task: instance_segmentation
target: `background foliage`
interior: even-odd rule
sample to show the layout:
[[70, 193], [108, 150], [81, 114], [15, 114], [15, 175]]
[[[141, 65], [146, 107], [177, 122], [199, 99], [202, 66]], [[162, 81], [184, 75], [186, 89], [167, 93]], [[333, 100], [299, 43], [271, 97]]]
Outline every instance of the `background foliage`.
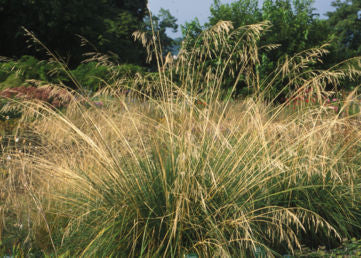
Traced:
[[[64, 60], [87, 87], [95, 89], [94, 77], [104, 78], [106, 69], [89, 64], [77, 66], [84, 60], [84, 53], [105, 53], [118, 63], [138, 65], [149, 71], [155, 71], [156, 63], [154, 59], [150, 64], [145, 61], [146, 52], [139, 42], [135, 42], [132, 36], [133, 31], [143, 31], [151, 40], [153, 31], [157, 36], [164, 56], [169, 52], [176, 55], [182, 43], [182, 39], [172, 39], [166, 34], [169, 29], [176, 31], [178, 27], [176, 18], [167, 10], [161, 9], [159, 14], [150, 16], [146, 8], [147, 0], [125, 1], [113, 0], [91, 1], [29, 0], [17, 1], [0, 0], [0, 28], [2, 32], [2, 39], [0, 43], [0, 56], [10, 57], [27, 67], [17, 64], [17, 69], [9, 71], [9, 67], [15, 64], [0, 62], [5, 70], [0, 69], [0, 79], [2, 87], [15, 86], [27, 79], [50, 81], [54, 78], [50, 75], [55, 68], [44, 64], [35, 64], [31, 58], [22, 56], [32, 56], [40, 60], [48, 58], [46, 51], [30, 40], [24, 34], [23, 26], [30, 30], [51, 50], [61, 56]], [[346, 59], [361, 55], [361, 0], [335, 0], [332, 4], [337, 10], [327, 13], [327, 19], [321, 19], [313, 7], [313, 0], [265, 0], [261, 7], [258, 0], [236, 0], [229, 4], [224, 4], [219, 0], [214, 0], [210, 10], [211, 14], [207, 23], [201, 25], [197, 18], [181, 26], [183, 38], [187, 37], [182, 46], [190, 48], [203, 43], [201, 33], [223, 20], [231, 21], [235, 30], [241, 26], [253, 24], [268, 20], [271, 26], [258, 41], [260, 63], [253, 72], [260, 78], [260, 90], [267, 86], [261, 81], [275, 71], [277, 65], [308, 49], [328, 44], [327, 48], [331, 54], [322, 57], [323, 63], [309, 64], [310, 69], [327, 69]], [[282, 101], [288, 93], [283, 90], [289, 79], [282, 78], [272, 84], [271, 94]], [[243, 95], [250, 93], [246, 87], [245, 76], [241, 76], [233, 96]], [[345, 81], [341, 85], [343, 89], [350, 90], [358, 85], [356, 81]], [[232, 88], [234, 82], [230, 79], [220, 87], [227, 92]], [[219, 60], [210, 60], [204, 63], [215, 70]], [[21, 71], [21, 76], [11, 74], [15, 71]], [[65, 79], [58, 74], [57, 80]], [[233, 71], [225, 71], [229, 74]]]
[[[315, 47], [319, 47], [325, 44], [329, 44], [328, 50], [332, 53], [323, 57], [323, 64], [309, 64], [311, 69], [329, 68], [346, 59], [360, 55], [361, 11], [361, 1], [357, 0], [352, 0], [342, 1], [338, 0], [333, 3], [337, 10], [328, 13], [328, 19], [320, 19], [313, 6], [313, 0], [265, 0], [261, 8], [259, 8], [259, 0], [245, 0], [235, 1], [229, 4], [223, 4], [218, 0], [214, 0], [211, 10], [211, 15], [207, 24], [201, 25], [196, 18], [192, 21], [185, 24], [182, 28], [183, 37], [189, 36], [188, 45], [191, 47], [195, 44], [196, 40], [204, 30], [213, 26], [222, 20], [230, 20], [236, 29], [240, 26], [253, 24], [268, 20], [271, 24], [269, 31], [262, 36], [258, 43], [259, 48], [261, 48], [260, 55], [261, 64], [257, 69], [260, 78], [264, 78], [274, 71], [277, 64], [284, 61], [301, 52]], [[284, 98], [286, 93], [279, 94], [287, 82], [287, 80], [282, 80], [273, 84], [273, 95], [279, 95], [279, 99]], [[238, 83], [236, 93], [243, 94], [246, 83], [242, 80]], [[349, 81], [341, 85], [345, 89], [350, 89], [356, 84]], [[279, 46], [268, 51], [264, 46], [277, 45]], [[232, 83], [222, 85], [225, 90], [232, 86]], [[197, 43], [201, 44], [201, 40]]]
[[[144, 20], [147, 15], [146, 0], [101, 0], [80, 1], [58, 0], [26, 0], [22, 1], [0, 0], [0, 27], [2, 40], [0, 42], [0, 56], [14, 57], [18, 58], [25, 54], [33, 55], [41, 59], [47, 56], [45, 52], [37, 46], [28, 47], [29, 43], [24, 35], [23, 26], [33, 32], [48, 48], [62, 56], [72, 66], [78, 65], [82, 58], [82, 54], [87, 52], [96, 50], [103, 53], [111, 53], [122, 63], [144, 64], [144, 52], [141, 46], [132, 40], [131, 34], [144, 26]], [[175, 19], [163, 9], [158, 20], [164, 17], [168, 21], [160, 22], [163, 31], [168, 26], [174, 28]], [[79, 35], [88, 40], [92, 46], [82, 46]]]

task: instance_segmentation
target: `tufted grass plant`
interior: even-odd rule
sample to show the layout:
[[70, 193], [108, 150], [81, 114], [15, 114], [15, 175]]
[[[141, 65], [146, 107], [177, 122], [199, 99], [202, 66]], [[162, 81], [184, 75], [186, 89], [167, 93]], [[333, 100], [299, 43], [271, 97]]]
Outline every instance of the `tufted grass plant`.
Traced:
[[359, 204], [360, 136], [359, 125], [335, 114], [326, 116], [318, 109], [305, 110], [303, 114], [274, 117], [273, 113], [283, 113], [250, 99], [229, 105], [226, 115], [219, 117], [220, 101], [206, 108], [187, 105], [185, 100], [150, 101], [140, 104], [126, 104], [121, 98], [116, 98], [104, 109], [91, 108], [86, 110], [80, 105], [74, 105], [69, 113], [61, 114], [45, 106], [33, 106], [35, 114], [42, 114], [31, 125], [34, 134], [41, 139], [42, 147], [28, 152], [12, 153], [7, 175], [2, 184], [7, 183], [7, 202], [15, 209], [20, 224], [27, 220], [21, 216], [28, 216], [30, 237], [38, 244], [47, 239], [47, 246], [39, 246], [49, 252], [66, 252], [78, 256], [180, 256], [190, 252], [208, 256], [252, 255], [256, 248], [263, 247], [269, 255], [314, 243], [328, 244], [359, 233]]
[[[96, 95], [104, 104], [100, 107], [75, 91], [66, 111], [59, 112], [45, 103], [26, 101], [19, 103], [23, 114], [21, 122], [26, 124], [34, 137], [32, 144], [21, 146], [21, 150], [7, 149], [2, 152], [1, 197], [2, 241], [19, 242], [31, 253], [84, 257], [180, 257], [194, 252], [201, 257], [253, 257], [260, 251], [270, 256], [289, 253], [304, 246], [313, 247], [320, 245], [335, 246], [344, 238], [360, 236], [360, 203], [361, 139], [359, 114], [343, 117], [332, 111], [322, 102], [289, 113], [286, 104], [274, 105], [266, 96], [273, 79], [260, 80], [254, 73], [254, 65], [258, 63], [256, 42], [267, 24], [253, 25], [234, 30], [229, 23], [223, 21], [201, 35], [207, 43], [189, 50], [183, 49], [177, 61], [158, 56], [159, 76], [150, 78], [138, 77], [125, 83], [130, 95], [124, 96], [121, 79], [117, 87], [110, 85]], [[308, 71], [308, 62], [325, 54], [325, 49], [315, 49], [300, 55], [277, 68], [273, 78], [286, 76], [296, 89], [290, 99], [295, 98], [299, 92], [312, 86], [316, 95], [329, 94], [324, 89], [324, 81], [329, 81], [336, 84], [342, 76], [358, 74], [356, 70], [335, 67], [334, 71]], [[247, 99], [232, 101], [221, 93], [221, 85], [226, 76], [233, 75], [227, 65], [233, 66], [235, 87], [242, 73], [248, 72], [249, 87], [255, 87], [255, 94]], [[204, 64], [207, 55], [227, 58], [218, 66], [208, 70]], [[240, 54], [235, 48], [243, 44], [244, 52]], [[157, 45], [143, 37], [144, 43]], [[27, 138], [18, 134], [20, 141]], [[241, 36], [239, 41], [229, 40]], [[143, 84], [147, 91], [138, 88]], [[300, 78], [297, 71], [305, 77]]]

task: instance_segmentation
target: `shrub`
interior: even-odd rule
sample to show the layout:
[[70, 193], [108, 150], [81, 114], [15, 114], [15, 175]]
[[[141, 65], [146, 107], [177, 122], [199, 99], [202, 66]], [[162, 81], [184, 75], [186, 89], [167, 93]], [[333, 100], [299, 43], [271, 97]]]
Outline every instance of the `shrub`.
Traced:
[[118, 78], [131, 78], [135, 76], [138, 73], [142, 74], [145, 73], [145, 69], [142, 67], [136, 65], [130, 64], [124, 64], [117, 66], [115, 69], [117, 72], [119, 76]]
[[95, 62], [83, 63], [70, 72], [79, 85], [75, 85], [73, 81], [66, 74], [61, 68], [61, 66], [52, 62], [40, 61], [31, 56], [22, 56], [19, 60], [15, 61], [4, 62], [0, 64], [0, 88], [4, 89], [9, 87], [28, 86], [31, 84], [26, 80], [35, 80], [45, 83], [57, 83], [61, 82], [68, 86], [76, 89], [80, 85], [84, 89], [94, 92], [108, 85], [113, 84], [116, 78], [132, 78], [138, 73], [145, 73], [144, 68], [136, 65], [128, 64], [124, 64], [111, 67], [99, 64]]
[[72, 71], [72, 73], [81, 86], [85, 89], [90, 90], [94, 92], [98, 90], [108, 81], [109, 77], [111, 77], [111, 74], [108, 68], [104, 66], [98, 64], [94, 62], [89, 62], [91, 63], [84, 63], [79, 65], [76, 69]]
[[47, 86], [43, 87], [38, 87], [40, 88], [29, 86], [31, 87], [20, 86], [22, 87], [18, 87], [10, 88], [0, 91], [0, 96], [7, 99], [30, 100], [35, 100], [49, 103], [51, 105], [54, 107], [59, 108], [67, 105], [71, 98], [71, 94], [67, 90], [63, 89], [55, 89], [57, 88]]
[[6, 77], [7, 78], [9, 74], [7, 72], [0, 70], [0, 83], [4, 81], [5, 79], [6, 81]]
[[26, 80], [36, 80], [41, 81], [45, 83], [53, 83], [61, 81], [66, 78], [60, 68], [59, 64], [44, 61], [40, 61], [35, 58], [31, 56], [22, 56], [19, 60], [15, 61], [3, 62], [0, 67], [1, 72], [3, 80], [0, 84], [2, 89], [10, 87], [28, 86], [29, 84]]

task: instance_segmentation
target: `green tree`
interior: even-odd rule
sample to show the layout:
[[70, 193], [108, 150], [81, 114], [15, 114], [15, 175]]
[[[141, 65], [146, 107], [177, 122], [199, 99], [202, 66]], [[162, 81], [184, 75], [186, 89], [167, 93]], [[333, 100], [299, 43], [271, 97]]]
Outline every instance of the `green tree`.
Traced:
[[[262, 7], [262, 20], [269, 20], [271, 23], [272, 29], [263, 35], [260, 45], [279, 44], [279, 47], [274, 50], [267, 52], [261, 51], [262, 63], [260, 70], [263, 75], [267, 75], [273, 71], [280, 60], [293, 56], [303, 51], [314, 47], [318, 47], [329, 41], [331, 36], [326, 23], [318, 18], [319, 16], [312, 7], [314, 0], [265, 0]], [[273, 87], [274, 95], [283, 87], [283, 83], [278, 83]]]
[[258, 0], [250, 0], [236, 1], [232, 3], [228, 4], [221, 4], [220, 0], [214, 0], [213, 4], [210, 9], [211, 15], [207, 24], [207, 26], [211, 26], [215, 25], [218, 21], [222, 20], [227, 21], [232, 21], [234, 27], [239, 27], [245, 25], [254, 24], [262, 20], [262, 15], [258, 7]]
[[[185, 25], [182, 30], [184, 36], [188, 35], [192, 39], [188, 39], [188, 42], [193, 42], [196, 37], [200, 35], [201, 31], [214, 25], [221, 20], [228, 20], [232, 22], [235, 28], [246, 25], [258, 23], [266, 20], [270, 21], [271, 25], [270, 29], [262, 36], [258, 43], [261, 65], [257, 67], [260, 78], [264, 78], [275, 69], [279, 60], [293, 55], [307, 49], [319, 46], [326, 42], [330, 39], [330, 34], [326, 23], [319, 19], [312, 6], [314, 0], [265, 0], [260, 9], [258, 0], [239, 0], [229, 4], [221, 4], [219, 0], [214, 0], [211, 10], [211, 15], [209, 18], [209, 22], [202, 26], [195, 20]], [[260, 47], [272, 44], [279, 44], [279, 47], [270, 51], [266, 50]], [[280, 82], [274, 86], [274, 92], [278, 92], [282, 88], [284, 83]], [[241, 80], [238, 91], [242, 89], [245, 85]]]
[[70, 64], [77, 64], [82, 58], [82, 54], [94, 49], [80, 47], [81, 41], [77, 35], [81, 35], [92, 43], [101, 52], [114, 52], [118, 57], [120, 62], [140, 63], [144, 59], [142, 55], [144, 52], [139, 44], [134, 43], [131, 37], [132, 32], [138, 29], [143, 24], [143, 20], [146, 14], [146, 6], [147, 0], [81, 0], [77, 1], [67, 0], [23, 0], [19, 1], [7, 0], [0, 0], [0, 27], [2, 38], [0, 42], [0, 55], [11, 57], [19, 57], [25, 54], [31, 54], [39, 58], [45, 58], [44, 51], [37, 52], [35, 47], [28, 48], [28, 44], [24, 35], [23, 26], [31, 31], [50, 49], [69, 60]]
[[291, 55], [312, 47], [317, 46], [323, 43], [328, 39], [328, 35], [322, 35], [318, 32], [322, 26], [322, 22], [316, 18], [318, 16], [314, 12], [315, 9], [312, 6], [314, 0], [293, 0], [292, 2], [289, 0], [278, 0], [274, 1], [270, 0], [265, 0], [262, 7], [262, 20], [268, 20], [271, 22], [272, 26], [271, 30], [264, 35], [263, 42], [266, 44], [280, 44], [280, 47], [275, 51], [271, 58], [274, 61], [285, 55]]
[[192, 36], [198, 36], [202, 30], [214, 25], [221, 20], [230, 20], [235, 28], [246, 25], [253, 24], [266, 20], [270, 21], [272, 26], [269, 32], [265, 34], [261, 42], [264, 44], [281, 44], [280, 48], [276, 50], [274, 55], [276, 59], [286, 54], [290, 55], [311, 47], [322, 44], [329, 39], [328, 34], [323, 33], [326, 26], [323, 21], [319, 20], [314, 8], [312, 6], [314, 0], [264, 0], [262, 8], [258, 8], [259, 4], [258, 0], [239, 0], [229, 4], [221, 4], [219, 0], [214, 0], [213, 4], [210, 9], [211, 13], [208, 23], [203, 27], [195, 20], [183, 26], [183, 37], [188, 33]]
[[175, 46], [176, 42], [171, 38], [167, 35], [166, 30], [171, 29], [174, 33], [178, 31], [177, 19], [173, 16], [171, 15], [170, 11], [165, 9], [161, 8], [158, 14], [156, 15], [152, 15], [153, 29], [152, 29], [149, 14], [145, 19], [145, 24], [143, 30], [143, 31], [148, 32], [147, 33], [150, 38], [153, 31], [159, 38], [160, 43], [162, 47], [162, 50], [163, 54], [167, 54], [168, 52], [172, 52], [172, 51]]
[[[194, 47], [195, 43], [196, 45], [196, 40], [199, 35], [206, 29], [206, 26], [202, 26], [199, 21], [198, 18], [195, 18], [195, 19], [189, 22], [187, 22], [183, 25], [181, 25], [181, 28], [183, 39], [185, 39], [183, 42], [183, 47], [190, 48]], [[197, 43], [200, 44], [200, 43], [201, 42]]]
[[[333, 35], [332, 54], [328, 56], [327, 61], [328, 66], [332, 66], [350, 58], [351, 63], [357, 68], [360, 69], [359, 61], [356, 59], [352, 60], [352, 59], [361, 55], [361, 0], [337, 0], [332, 2], [332, 6], [336, 8], [335, 11], [327, 13], [328, 18], [327, 22], [329, 29]], [[352, 89], [359, 85], [360, 76], [356, 74], [353, 81], [349, 80], [344, 80], [341, 84], [343, 89], [348, 90]]]
[[349, 58], [361, 55], [361, 0], [346, 0], [344, 1], [338, 0], [332, 2], [332, 6], [336, 8], [336, 10], [332, 12], [327, 12], [328, 19], [328, 23], [334, 34], [335, 38], [334, 46], [335, 48], [335, 62], [340, 61], [346, 58]]

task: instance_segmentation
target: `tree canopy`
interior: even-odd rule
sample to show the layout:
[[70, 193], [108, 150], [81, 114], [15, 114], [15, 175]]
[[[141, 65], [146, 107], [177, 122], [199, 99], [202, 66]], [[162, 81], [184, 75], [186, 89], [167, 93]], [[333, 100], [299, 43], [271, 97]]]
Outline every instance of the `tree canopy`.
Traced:
[[332, 3], [332, 6], [336, 8], [335, 11], [327, 13], [328, 19], [328, 23], [335, 37], [334, 43], [335, 49], [335, 58], [338, 61], [344, 60], [343, 59], [361, 55], [361, 0], [347, 0], [343, 1], [337, 0]]
[[[313, 0], [265, 0], [260, 9], [258, 0], [241, 0], [235, 1], [229, 4], [221, 4], [219, 0], [214, 0], [211, 10], [211, 15], [208, 22], [202, 27], [196, 19], [182, 27], [184, 36], [190, 36], [191, 40], [199, 35], [201, 31], [215, 25], [218, 21], [225, 20], [231, 21], [234, 27], [237, 28], [241, 26], [259, 23], [266, 20], [270, 21], [271, 27], [262, 36], [258, 43], [260, 49], [261, 65], [259, 68], [259, 74], [264, 77], [275, 69], [279, 60], [295, 54], [310, 48], [320, 46], [330, 40], [330, 36], [327, 32], [327, 24], [323, 21], [319, 19], [312, 6]], [[279, 44], [279, 47], [269, 51], [262, 46]], [[274, 86], [275, 91], [279, 91], [282, 84]], [[243, 87], [242, 84], [241, 82], [239, 87]]]
[[[177, 20], [174, 16], [171, 15], [170, 11], [165, 9], [161, 8], [158, 15], [152, 15], [151, 20], [149, 15], [145, 19], [145, 24], [141, 31], [148, 33], [148, 37], [151, 37], [153, 32], [154, 32], [159, 39], [161, 45], [164, 53], [166, 54], [173, 51], [174, 43], [175, 43], [173, 39], [169, 37], [166, 32], [170, 28], [173, 32], [177, 32], [178, 29]], [[152, 19], [152, 24], [150, 23]]]
[[[98, 52], [112, 55], [120, 63], [128, 63], [146, 65], [146, 52], [140, 42], [135, 42], [132, 33], [139, 30], [146, 33], [151, 39], [153, 31], [158, 35], [164, 55], [174, 50], [175, 41], [166, 34], [168, 29], [177, 30], [176, 18], [167, 10], [161, 9], [159, 14], [152, 16], [152, 24], [147, 9], [147, 0], [80, 0], [76, 1], [68, 0], [0, 0], [0, 27], [1, 31], [0, 50], [0, 56], [19, 58], [24, 55], [31, 55], [39, 59], [47, 58], [45, 51], [35, 44], [31, 45], [24, 33], [23, 27], [29, 30], [45, 45], [64, 59], [69, 65], [74, 67], [84, 59], [83, 54], [89, 52]], [[208, 22], [203, 25], [196, 18], [182, 26], [183, 37], [187, 39], [184, 45], [192, 47], [194, 43], [203, 44], [195, 40], [204, 30], [210, 28], [222, 20], [232, 22], [234, 28], [262, 22], [266, 20], [270, 21], [271, 27], [263, 33], [257, 44], [260, 48], [261, 65], [257, 68], [260, 75], [266, 75], [273, 71], [280, 59], [285, 59], [307, 49], [320, 46], [327, 42], [331, 42], [331, 54], [323, 58], [322, 68], [329, 67], [345, 59], [361, 55], [361, 0], [335, 0], [331, 3], [336, 9], [332, 12], [327, 13], [328, 19], [320, 19], [313, 6], [314, 0], [264, 0], [260, 7], [258, 0], [235, 0], [229, 4], [224, 4], [219, 0], [213, 0]], [[279, 47], [275, 48], [270, 51], [263, 47], [279, 43]], [[81, 38], [87, 39], [89, 44], [83, 46]], [[209, 60], [208, 64], [213, 64], [218, 61]], [[180, 46], [181, 40], [177, 39]]]
[[96, 46], [97, 50], [103, 53], [111, 52], [117, 55], [120, 62], [141, 63], [143, 59], [143, 51], [140, 45], [133, 42], [131, 35], [134, 31], [140, 28], [146, 15], [146, 8], [147, 0], [81, 0], [77, 1], [67, 0], [24, 0], [20, 1], [6, 0], [0, 0], [0, 28], [2, 36], [0, 43], [0, 55], [11, 57], [19, 57], [25, 54], [31, 54], [40, 58], [44, 58], [44, 52], [37, 52], [34, 47], [28, 48], [28, 44], [24, 35], [23, 27], [33, 32], [37, 38], [41, 41], [50, 49], [69, 60], [70, 64], [77, 64], [82, 58], [82, 54], [93, 49], [81, 47], [81, 39], [76, 35], [80, 35]]

